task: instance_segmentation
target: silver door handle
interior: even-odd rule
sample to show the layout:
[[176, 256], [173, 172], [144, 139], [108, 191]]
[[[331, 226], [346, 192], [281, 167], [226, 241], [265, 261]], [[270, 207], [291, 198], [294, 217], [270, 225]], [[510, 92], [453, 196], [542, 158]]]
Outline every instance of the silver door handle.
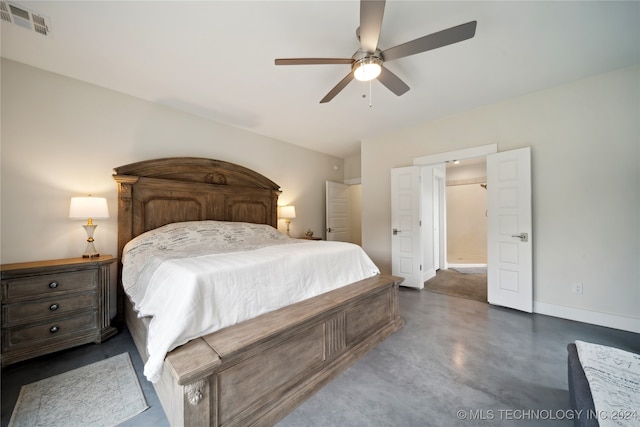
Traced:
[[528, 233], [521, 233], [518, 235], [513, 235], [510, 237], [518, 238], [523, 242], [528, 242]]
[[401, 231], [395, 228], [393, 230], [393, 235], [396, 235], [401, 232]]

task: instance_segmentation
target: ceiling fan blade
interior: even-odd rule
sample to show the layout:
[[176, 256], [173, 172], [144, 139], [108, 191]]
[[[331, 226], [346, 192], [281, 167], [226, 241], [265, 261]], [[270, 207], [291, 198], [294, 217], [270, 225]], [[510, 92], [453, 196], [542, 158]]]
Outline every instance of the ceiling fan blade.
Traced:
[[361, 0], [360, 9], [360, 20], [359, 35], [361, 48], [364, 52], [373, 53], [376, 51], [382, 24], [385, 4], [385, 1]]
[[391, 91], [398, 96], [400, 96], [407, 92], [410, 88], [396, 75], [384, 67], [383, 66], [381, 72], [377, 79]]
[[477, 21], [472, 21], [467, 23], [437, 32], [394, 47], [385, 50], [381, 53], [384, 61], [389, 61], [400, 58], [420, 53], [452, 44], [472, 38], [475, 34]]
[[350, 72], [333, 88], [331, 90], [319, 103], [325, 103], [330, 101], [341, 91], [354, 79], [354, 73]]
[[350, 58], [287, 58], [283, 59], [275, 59], [275, 65], [304, 65], [327, 64], [351, 64], [355, 61]]

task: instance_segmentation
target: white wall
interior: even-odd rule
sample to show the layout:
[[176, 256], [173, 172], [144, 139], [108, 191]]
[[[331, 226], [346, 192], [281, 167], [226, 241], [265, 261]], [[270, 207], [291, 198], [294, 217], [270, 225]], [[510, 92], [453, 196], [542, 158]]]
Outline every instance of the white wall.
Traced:
[[[111, 176], [114, 168], [134, 162], [162, 157], [189, 156], [212, 158], [239, 164], [263, 174], [281, 186], [280, 204], [295, 204], [297, 217], [291, 224], [291, 236], [303, 235], [309, 227], [321, 236], [324, 225], [324, 189], [326, 180], [343, 182], [343, 160], [255, 134], [209, 121], [115, 92], [11, 61], [2, 58], [1, 69], [1, 248], [0, 259], [2, 263], [73, 257], [83, 254], [86, 243], [86, 235], [81, 222], [67, 219], [71, 196], [90, 194], [107, 197], [111, 216], [108, 220], [96, 220], [96, 248], [103, 254], [117, 254], [117, 187]], [[280, 220], [279, 229], [286, 230], [284, 222]]]
[[[546, 313], [640, 332], [640, 125], [640, 66], [634, 66], [487, 106], [361, 142], [362, 172], [363, 247], [383, 271], [389, 272], [391, 263], [390, 196], [389, 169], [410, 165], [416, 157], [497, 143], [499, 152], [528, 146], [532, 149], [534, 262], [534, 310]], [[572, 283], [583, 283], [584, 294], [572, 294]]]

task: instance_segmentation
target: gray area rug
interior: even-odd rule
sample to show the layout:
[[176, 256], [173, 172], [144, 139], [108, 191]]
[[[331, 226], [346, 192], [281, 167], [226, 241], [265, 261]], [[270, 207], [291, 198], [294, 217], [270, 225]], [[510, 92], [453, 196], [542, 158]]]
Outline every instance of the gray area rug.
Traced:
[[99, 427], [111, 427], [123, 422], [147, 409], [147, 405], [128, 353], [124, 353], [59, 375], [26, 385], [22, 387], [8, 427], [60, 426], [69, 427]]
[[487, 268], [486, 266], [484, 267], [450, 267], [450, 269], [459, 273], [466, 274], [487, 274]]
[[487, 302], [487, 273], [461, 273], [452, 269], [445, 270], [438, 270], [436, 276], [424, 283], [424, 290], [437, 293], [474, 300], [482, 302]]

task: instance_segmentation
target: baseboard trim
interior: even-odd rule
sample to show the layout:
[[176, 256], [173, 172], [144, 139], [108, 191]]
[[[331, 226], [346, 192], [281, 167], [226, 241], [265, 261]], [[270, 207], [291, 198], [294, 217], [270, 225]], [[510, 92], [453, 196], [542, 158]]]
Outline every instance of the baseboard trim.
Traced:
[[533, 306], [533, 312], [535, 313], [577, 321], [636, 333], [640, 333], [640, 318], [635, 318], [617, 315], [570, 307], [539, 302], [534, 301]]

